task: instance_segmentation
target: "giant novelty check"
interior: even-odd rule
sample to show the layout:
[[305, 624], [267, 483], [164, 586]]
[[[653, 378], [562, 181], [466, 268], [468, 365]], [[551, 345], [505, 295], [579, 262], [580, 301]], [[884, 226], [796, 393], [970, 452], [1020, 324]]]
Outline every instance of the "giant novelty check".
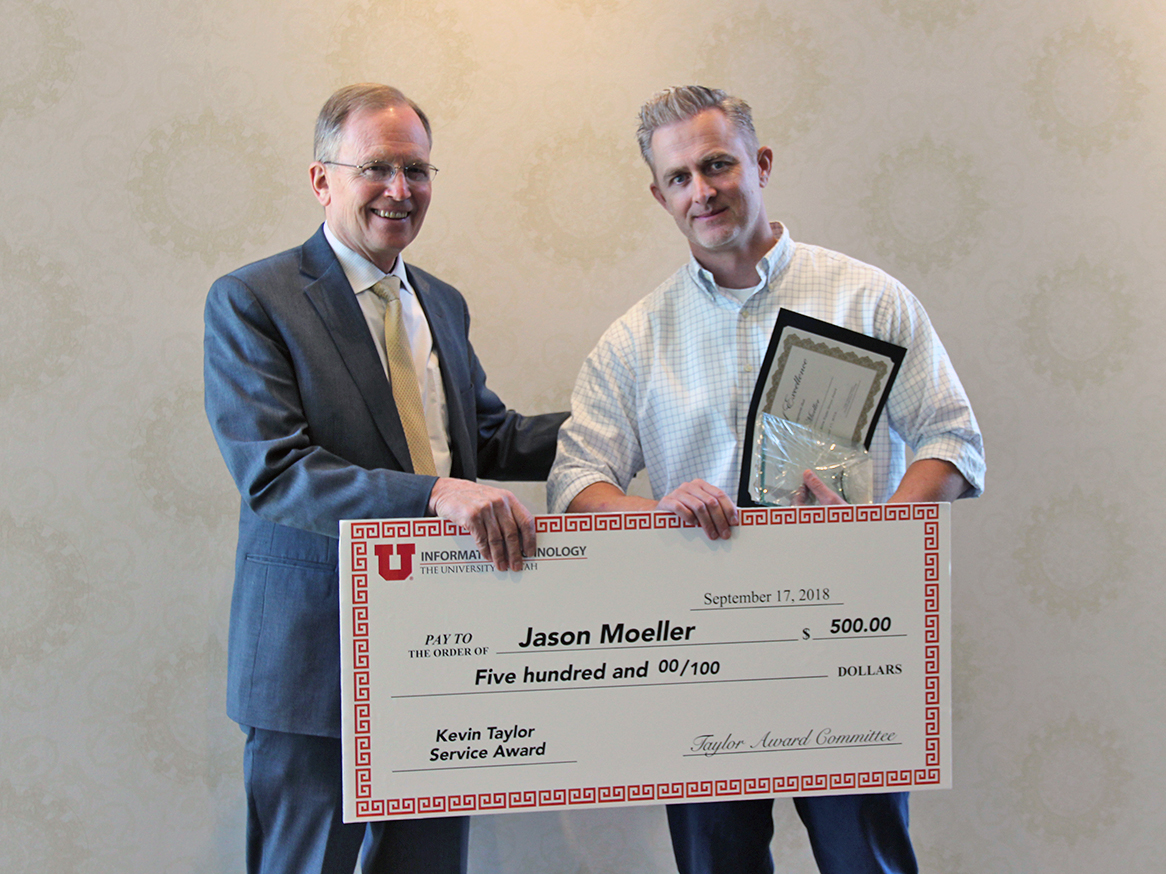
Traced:
[[521, 573], [499, 573], [481, 559], [469, 534], [440, 519], [347, 521], [341, 527], [341, 621], [345, 820], [354, 821], [408, 817], [950, 787], [951, 780], [949, 504], [748, 509], [730, 540], [713, 542], [669, 513], [539, 516], [537, 551]]

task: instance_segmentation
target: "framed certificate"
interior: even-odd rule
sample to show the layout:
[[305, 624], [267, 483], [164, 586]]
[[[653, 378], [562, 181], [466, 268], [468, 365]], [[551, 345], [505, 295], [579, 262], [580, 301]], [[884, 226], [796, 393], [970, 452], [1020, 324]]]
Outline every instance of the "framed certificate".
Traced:
[[825, 435], [830, 435], [869, 448], [873, 433], [907, 349], [786, 309], [781, 309], [755, 386], [749, 410], [738, 499], [740, 506], [753, 505], [748, 486], [757, 476], [755, 447], [758, 417], [762, 412], [803, 425]]
[[468, 533], [437, 519], [345, 521], [341, 529], [341, 628], [345, 817], [348, 821], [776, 796], [942, 788], [950, 785], [949, 508], [947, 504], [747, 509], [729, 541], [714, 541], [667, 513], [538, 516], [538, 548], [521, 573], [500, 573], [481, 559]]

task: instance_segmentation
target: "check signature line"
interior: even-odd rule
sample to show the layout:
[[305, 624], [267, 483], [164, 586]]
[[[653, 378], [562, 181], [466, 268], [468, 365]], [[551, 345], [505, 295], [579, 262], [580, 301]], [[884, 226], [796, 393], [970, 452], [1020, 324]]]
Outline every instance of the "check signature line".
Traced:
[[540, 688], [504, 689], [489, 689], [455, 692], [406, 694], [390, 696], [394, 699], [425, 698], [432, 697], [448, 697], [473, 695], [509, 694], [535, 692], [576, 691], [606, 689], [659, 687], [687, 685], [762, 682], [771, 682], [795, 680], [811, 680], [830, 679], [830, 675], [806, 675], [802, 676], [748, 678], [730, 679], [680, 681], [674, 682], [638, 683], [594, 685]]
[[694, 752], [685, 754], [681, 757], [701, 757], [710, 758], [716, 756], [767, 753], [798, 752], [875, 747], [902, 746], [904, 742], [887, 742], [883, 743], [853, 744], [806, 747], [784, 747], [765, 749], [753, 749], [729, 751], [717, 751], [713, 753], [703, 752]]
[[573, 764], [578, 764], [577, 760], [565, 760], [559, 761], [512, 763], [485, 765], [473, 765], [425, 768], [403, 769], [393, 769], [390, 773], [416, 773], [438, 771], [463, 770], [495, 768], [506, 768]]

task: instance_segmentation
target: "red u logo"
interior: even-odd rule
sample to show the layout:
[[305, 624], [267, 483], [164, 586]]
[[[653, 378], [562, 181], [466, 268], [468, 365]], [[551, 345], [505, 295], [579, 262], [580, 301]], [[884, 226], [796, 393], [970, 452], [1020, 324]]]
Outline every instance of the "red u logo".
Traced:
[[[404, 580], [412, 574], [413, 558], [416, 548], [415, 544], [407, 543], [389, 544], [386, 544], [377, 544], [374, 549], [378, 560], [378, 570], [381, 577], [387, 581], [395, 581]], [[392, 559], [395, 549], [398, 560], [398, 567], [394, 569]]]

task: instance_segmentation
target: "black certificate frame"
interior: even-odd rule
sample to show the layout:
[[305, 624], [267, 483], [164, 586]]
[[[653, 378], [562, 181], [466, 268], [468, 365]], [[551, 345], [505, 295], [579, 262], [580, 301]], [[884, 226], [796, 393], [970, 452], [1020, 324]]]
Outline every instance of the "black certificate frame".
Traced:
[[[869, 450], [874, 432], [907, 351], [904, 347], [785, 308], [780, 308], [751, 398], [743, 447], [737, 504], [742, 507], [759, 506], [749, 493], [749, 484], [752, 472], [752, 449], [755, 439], [757, 418], [775, 365], [783, 366], [794, 338], [783, 344], [783, 337], [788, 329], [821, 338], [824, 343], [831, 342], [875, 355], [890, 362], [889, 371], [882, 372], [880, 365], [872, 361], [869, 366], [876, 372], [877, 400], [861, 416], [866, 425], [861, 443]], [[845, 356], [853, 356], [853, 363], [862, 364], [859, 352], [846, 352]]]

